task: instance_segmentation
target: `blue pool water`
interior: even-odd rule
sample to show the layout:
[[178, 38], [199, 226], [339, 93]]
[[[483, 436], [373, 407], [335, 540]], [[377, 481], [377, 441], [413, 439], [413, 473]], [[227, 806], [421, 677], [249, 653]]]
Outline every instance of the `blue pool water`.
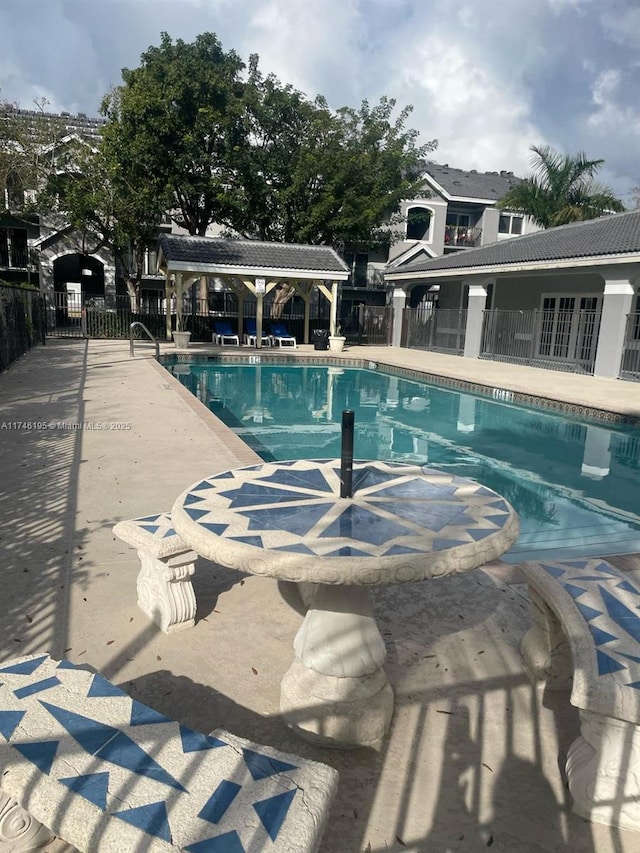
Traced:
[[340, 457], [341, 410], [348, 408], [355, 410], [355, 458], [415, 462], [479, 481], [504, 496], [520, 514], [522, 535], [504, 559], [514, 562], [527, 559], [605, 555], [640, 552], [640, 428], [618, 425], [610, 427], [415, 381], [402, 379], [374, 370], [311, 366], [243, 365], [192, 362], [167, 366], [179, 380], [265, 460]]

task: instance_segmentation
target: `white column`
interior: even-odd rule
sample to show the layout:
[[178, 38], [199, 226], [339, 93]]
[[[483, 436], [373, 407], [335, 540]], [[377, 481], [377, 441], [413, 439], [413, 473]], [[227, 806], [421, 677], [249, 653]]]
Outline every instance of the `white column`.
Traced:
[[257, 301], [256, 310], [256, 347], [261, 350], [262, 342], [263, 316], [263, 302], [264, 296], [263, 292], [256, 291], [256, 297]]
[[[464, 357], [471, 358], [478, 358], [481, 352], [483, 317], [483, 313], [486, 305], [487, 291], [487, 283], [481, 284], [475, 284], [469, 283], [469, 291], [468, 306], [465, 338]], [[462, 283], [464, 289], [466, 282]]]
[[406, 306], [407, 296], [407, 292], [400, 287], [394, 287], [392, 298], [393, 312], [393, 326], [392, 331], [391, 346], [395, 346], [400, 347], [402, 338], [403, 313]]
[[331, 295], [330, 318], [330, 336], [337, 336], [337, 314], [338, 292], [338, 282], [334, 281], [331, 285]]
[[631, 311], [634, 294], [634, 289], [630, 282], [628, 270], [622, 271], [608, 270], [603, 276], [605, 280], [602, 314], [598, 336], [596, 358], [594, 368], [594, 375], [616, 379], [619, 375], [625, 339], [627, 316]]

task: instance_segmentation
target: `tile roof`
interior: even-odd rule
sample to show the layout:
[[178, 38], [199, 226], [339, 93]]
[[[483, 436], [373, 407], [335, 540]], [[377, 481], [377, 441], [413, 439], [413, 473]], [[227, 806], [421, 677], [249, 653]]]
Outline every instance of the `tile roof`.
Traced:
[[341, 274], [339, 278], [345, 278], [350, 270], [331, 247], [255, 241], [249, 240], [176, 235], [165, 234], [160, 236], [159, 243], [164, 257], [169, 263], [174, 262], [194, 264], [194, 271], [200, 265], [227, 267], [245, 267], [254, 269], [277, 270], [297, 270], [322, 274]]
[[634, 255], [640, 253], [640, 209], [582, 222], [575, 223], [500, 241], [486, 246], [445, 255], [429, 261], [419, 261], [407, 264], [401, 273], [472, 269], [476, 267], [506, 267], [513, 264], [536, 263], [594, 257]]
[[478, 172], [474, 170], [467, 171], [450, 167], [446, 164], [427, 163], [425, 170], [445, 191], [449, 196], [493, 200], [499, 200], [514, 186], [521, 182], [521, 179], [506, 171], [499, 172]]

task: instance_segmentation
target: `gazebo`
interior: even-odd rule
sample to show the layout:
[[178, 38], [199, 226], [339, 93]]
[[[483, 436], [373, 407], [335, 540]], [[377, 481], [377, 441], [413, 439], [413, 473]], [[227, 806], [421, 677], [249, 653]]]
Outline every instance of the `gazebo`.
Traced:
[[[219, 279], [237, 296], [239, 321], [238, 335], [243, 333], [244, 301], [250, 295], [256, 298], [256, 346], [261, 347], [264, 297], [279, 285], [284, 285], [304, 300], [304, 342], [309, 344], [310, 299], [314, 288], [324, 295], [330, 303], [330, 335], [337, 335], [338, 285], [349, 278], [349, 268], [331, 247], [265, 242], [241, 239], [165, 234], [160, 237], [158, 267], [165, 275], [165, 286], [168, 305], [173, 279], [177, 295], [205, 276]], [[167, 338], [171, 337], [171, 317], [167, 311]]]

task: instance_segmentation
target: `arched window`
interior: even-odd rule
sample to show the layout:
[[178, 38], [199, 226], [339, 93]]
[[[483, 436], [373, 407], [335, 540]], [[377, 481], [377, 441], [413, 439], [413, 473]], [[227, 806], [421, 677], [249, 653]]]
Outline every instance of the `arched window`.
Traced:
[[428, 240], [432, 211], [424, 207], [415, 206], [408, 209], [407, 213], [406, 234], [406, 239], [411, 240]]

